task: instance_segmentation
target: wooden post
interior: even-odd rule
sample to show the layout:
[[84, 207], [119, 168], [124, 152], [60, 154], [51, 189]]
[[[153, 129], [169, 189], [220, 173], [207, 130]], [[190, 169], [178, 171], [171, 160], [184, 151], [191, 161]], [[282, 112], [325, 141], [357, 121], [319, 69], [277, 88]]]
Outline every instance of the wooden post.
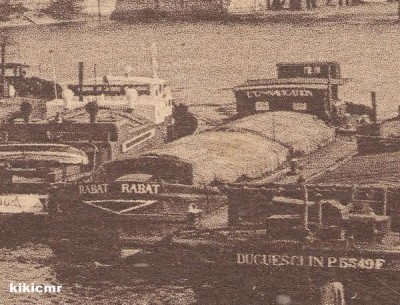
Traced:
[[354, 184], [352, 188], [351, 198], [351, 202], [353, 202], [355, 199], [357, 188], [356, 184], [355, 186]]
[[331, 86], [331, 68], [332, 67], [328, 66], [328, 79], [327, 86], [328, 86], [327, 97], [328, 109], [331, 116], [332, 109], [331, 102], [332, 93]]
[[275, 113], [273, 110], [272, 115], [272, 132], [273, 140], [276, 141], [276, 124], [275, 117]]
[[100, 1], [102, 0], [98, 0], [97, 2], [98, 6], [98, 18], [100, 22], [101, 20], [101, 5]]
[[2, 68], [0, 82], [1, 85], [0, 98], [4, 98], [5, 96], [5, 54], [6, 44], [4, 43], [2, 43], [1, 48], [1, 70]]
[[308, 190], [306, 184], [303, 184], [304, 198], [304, 217], [303, 222], [305, 231], [306, 230], [308, 230]]
[[83, 101], [83, 82], [84, 70], [84, 66], [83, 62], [79, 62], [78, 74], [79, 90], [79, 101]]
[[400, 0], [396, 0], [398, 1], [398, 18], [400, 21]]
[[387, 212], [388, 196], [388, 190], [386, 186], [383, 190], [384, 190], [383, 199], [383, 215], [387, 216]]
[[319, 210], [318, 211], [318, 220], [319, 228], [322, 228], [323, 224], [323, 211], [322, 202], [321, 198], [322, 200], [322, 196], [321, 194], [317, 194], [317, 198], [316, 198], [318, 205]]
[[371, 92], [372, 112], [373, 110], [372, 119], [373, 123], [376, 123], [377, 121], [377, 107], [376, 96], [376, 92]]
[[94, 91], [96, 96], [97, 94], [97, 66], [98, 65], [94, 64], [94, 68], [93, 73], [94, 71], [94, 78], [95, 86]]

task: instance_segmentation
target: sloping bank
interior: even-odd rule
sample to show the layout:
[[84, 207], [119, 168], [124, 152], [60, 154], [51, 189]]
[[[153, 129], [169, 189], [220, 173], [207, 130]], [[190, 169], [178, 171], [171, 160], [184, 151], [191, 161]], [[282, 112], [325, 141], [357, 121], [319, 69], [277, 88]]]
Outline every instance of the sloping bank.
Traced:
[[22, 15], [15, 16], [11, 18], [7, 21], [0, 22], [0, 28], [25, 26], [40, 25], [66, 24], [75, 23], [81, 23], [86, 21], [82, 18], [71, 19], [73, 20], [68, 19], [64, 20], [55, 19], [48, 15], [42, 13], [30, 11]]
[[137, 156], [127, 156], [104, 165], [102, 172], [107, 174], [107, 180], [119, 178], [124, 175], [135, 174], [145, 174], [150, 175], [152, 179], [159, 179], [170, 183], [193, 184], [209, 184], [215, 181], [229, 183], [235, 182], [239, 179], [260, 177], [275, 170], [289, 159], [290, 155], [308, 154], [333, 140], [335, 131], [320, 120], [311, 115], [289, 112], [268, 112], [249, 116], [219, 127], [186, 137], [144, 154]]

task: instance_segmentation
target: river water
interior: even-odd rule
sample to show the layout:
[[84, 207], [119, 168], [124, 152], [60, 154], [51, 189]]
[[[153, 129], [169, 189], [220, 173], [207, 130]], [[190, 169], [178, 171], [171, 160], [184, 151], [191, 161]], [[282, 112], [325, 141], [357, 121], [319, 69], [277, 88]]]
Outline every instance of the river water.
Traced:
[[8, 48], [7, 57], [9, 61], [22, 61], [32, 66], [30, 74], [52, 79], [50, 49], [55, 50], [57, 80], [62, 81], [77, 79], [77, 66], [79, 61], [85, 61], [85, 75], [92, 78], [94, 64], [97, 65], [98, 75], [123, 73], [125, 65], [133, 66], [136, 75], [152, 75], [150, 45], [156, 43], [158, 51], [159, 76], [168, 80], [172, 86], [178, 100], [189, 104], [210, 103], [226, 103], [233, 102], [233, 93], [228, 89], [250, 78], [276, 77], [275, 64], [281, 61], [310, 61], [333, 60], [342, 63], [342, 77], [352, 78], [352, 82], [342, 88], [341, 99], [369, 103], [369, 91], [377, 91], [379, 116], [386, 116], [397, 111], [400, 100], [400, 87], [398, 83], [400, 76], [400, 24], [389, 22], [381, 24], [375, 23], [343, 23], [325, 22], [288, 24], [280, 23], [241, 24], [197, 23], [125, 24], [107, 21], [84, 24], [26, 27], [2, 30], [15, 43]]

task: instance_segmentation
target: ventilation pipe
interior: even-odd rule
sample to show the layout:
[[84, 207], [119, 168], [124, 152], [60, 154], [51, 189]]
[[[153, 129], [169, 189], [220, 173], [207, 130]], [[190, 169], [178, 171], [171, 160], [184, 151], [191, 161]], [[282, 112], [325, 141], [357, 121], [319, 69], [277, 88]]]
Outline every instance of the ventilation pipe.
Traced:
[[25, 101], [21, 103], [20, 110], [25, 123], [29, 123], [30, 121], [30, 117], [32, 113], [33, 109], [33, 108], [32, 104], [26, 101]]
[[92, 124], [97, 122], [97, 117], [99, 109], [99, 108], [96, 101], [91, 101], [85, 105], [85, 108], [89, 115], [90, 119], [90, 123], [92, 123]]

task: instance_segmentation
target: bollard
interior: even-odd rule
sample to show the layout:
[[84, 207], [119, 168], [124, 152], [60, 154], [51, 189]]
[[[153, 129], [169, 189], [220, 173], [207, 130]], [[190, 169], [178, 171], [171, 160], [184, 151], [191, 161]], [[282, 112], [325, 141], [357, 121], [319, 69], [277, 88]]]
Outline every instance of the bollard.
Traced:
[[189, 206], [187, 213], [187, 217], [188, 229], [192, 229], [195, 230], [200, 228], [200, 222], [202, 217], [203, 211], [203, 210], [197, 208], [197, 206], [193, 203], [192, 202]]
[[298, 172], [298, 160], [296, 159], [292, 159], [290, 162], [290, 170], [289, 175], [296, 175]]

